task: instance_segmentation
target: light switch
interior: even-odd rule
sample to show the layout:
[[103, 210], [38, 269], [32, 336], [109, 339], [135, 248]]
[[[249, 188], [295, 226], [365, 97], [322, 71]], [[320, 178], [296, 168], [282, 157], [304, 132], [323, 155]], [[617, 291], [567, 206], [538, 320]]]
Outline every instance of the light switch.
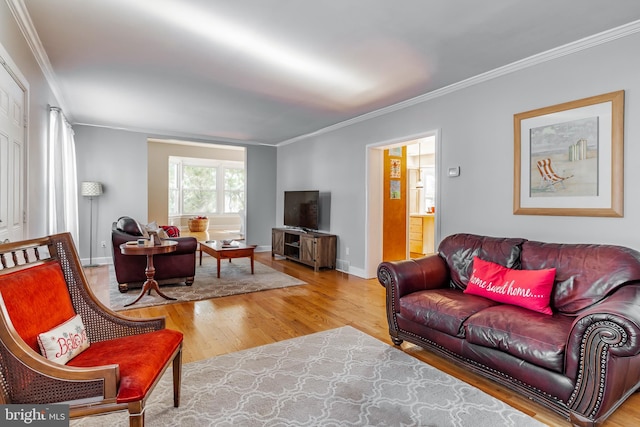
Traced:
[[457, 167], [452, 167], [448, 168], [448, 176], [451, 177], [458, 177], [460, 174], [460, 168], [459, 166]]

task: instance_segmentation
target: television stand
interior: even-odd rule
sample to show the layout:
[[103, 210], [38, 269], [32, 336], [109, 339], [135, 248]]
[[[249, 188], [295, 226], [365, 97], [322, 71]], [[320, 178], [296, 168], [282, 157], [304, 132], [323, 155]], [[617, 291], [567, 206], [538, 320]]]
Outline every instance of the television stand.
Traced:
[[291, 260], [313, 267], [316, 272], [323, 268], [335, 269], [336, 265], [337, 237], [336, 235], [312, 231], [306, 231], [298, 229], [284, 228], [272, 228], [272, 256], [279, 255]]
[[307, 233], [307, 230], [303, 228], [295, 227], [284, 227], [283, 230], [291, 232]]

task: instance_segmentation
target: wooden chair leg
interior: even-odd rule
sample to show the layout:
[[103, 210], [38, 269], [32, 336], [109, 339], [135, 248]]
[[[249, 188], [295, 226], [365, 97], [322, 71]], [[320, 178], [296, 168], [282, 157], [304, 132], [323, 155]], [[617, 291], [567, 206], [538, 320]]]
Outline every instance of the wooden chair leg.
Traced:
[[174, 397], [174, 407], [179, 407], [180, 403], [181, 385], [182, 364], [181, 360], [182, 352], [181, 348], [176, 355], [173, 361], [173, 375]]
[[128, 404], [129, 418], [129, 427], [144, 427], [145, 417], [144, 410], [145, 412], [144, 403], [145, 402], [139, 401], [133, 402]]

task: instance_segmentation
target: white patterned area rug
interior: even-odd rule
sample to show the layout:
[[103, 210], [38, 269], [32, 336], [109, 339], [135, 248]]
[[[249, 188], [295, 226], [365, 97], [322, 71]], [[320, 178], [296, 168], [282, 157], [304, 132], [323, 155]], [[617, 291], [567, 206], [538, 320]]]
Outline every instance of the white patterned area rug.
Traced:
[[[452, 426], [494, 427], [513, 426], [544, 426], [538, 421], [473, 387], [349, 326], [335, 329], [183, 365], [181, 407], [173, 408], [171, 369], [167, 371], [148, 400], [146, 410], [146, 424], [150, 426], [282, 427], [301, 426]], [[128, 426], [127, 412], [110, 414], [72, 420], [71, 426]]]
[[280, 272], [258, 262], [254, 262], [254, 274], [251, 274], [250, 258], [236, 258], [231, 261], [221, 260], [221, 277], [217, 279], [217, 266], [214, 257], [204, 256], [202, 266], [197, 265], [194, 283], [190, 287], [184, 284], [166, 285], [159, 287], [165, 295], [178, 299], [176, 301], [163, 299], [154, 291], [146, 295], [134, 305], [127, 307], [123, 306], [135, 300], [140, 293], [140, 289], [131, 289], [126, 293], [121, 293], [118, 288], [113, 265], [109, 265], [109, 301], [105, 304], [115, 311], [181, 302], [213, 298], [306, 284], [306, 282]]

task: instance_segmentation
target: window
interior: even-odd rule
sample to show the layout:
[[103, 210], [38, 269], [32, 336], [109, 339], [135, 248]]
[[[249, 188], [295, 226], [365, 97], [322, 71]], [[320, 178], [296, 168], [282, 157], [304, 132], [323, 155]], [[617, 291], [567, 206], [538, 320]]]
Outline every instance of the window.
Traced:
[[244, 210], [245, 200], [245, 174], [243, 162], [178, 157], [170, 156], [169, 161], [169, 216], [192, 215], [211, 215], [234, 214]]
[[181, 191], [182, 213], [190, 214], [203, 213], [218, 213], [216, 198], [216, 181], [218, 168], [210, 166], [198, 166], [182, 163], [181, 186]]
[[178, 173], [179, 175], [178, 167], [178, 163], [170, 160], [169, 165], [168, 183], [169, 193], [169, 208], [168, 210], [169, 216], [175, 216], [179, 215], [180, 211], [179, 206], [179, 192]]
[[244, 168], [230, 168], [224, 168], [224, 212], [238, 212], [244, 209]]

